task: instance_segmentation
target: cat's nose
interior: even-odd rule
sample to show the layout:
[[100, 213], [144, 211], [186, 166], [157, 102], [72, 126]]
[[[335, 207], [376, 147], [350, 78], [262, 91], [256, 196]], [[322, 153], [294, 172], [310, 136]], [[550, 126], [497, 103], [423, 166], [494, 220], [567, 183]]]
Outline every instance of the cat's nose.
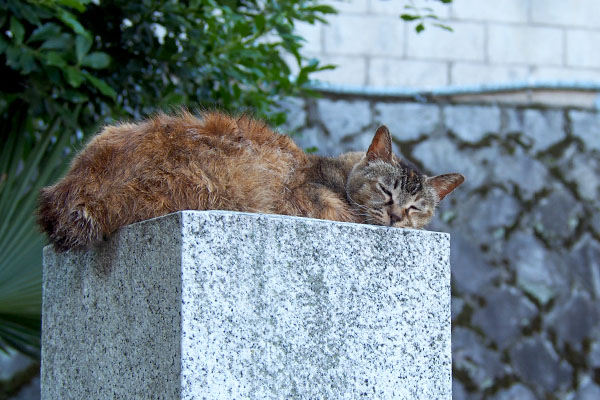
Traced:
[[402, 220], [402, 216], [399, 216], [393, 213], [391, 213], [389, 214], [390, 220], [390, 225], [394, 225], [395, 223], [400, 221]]

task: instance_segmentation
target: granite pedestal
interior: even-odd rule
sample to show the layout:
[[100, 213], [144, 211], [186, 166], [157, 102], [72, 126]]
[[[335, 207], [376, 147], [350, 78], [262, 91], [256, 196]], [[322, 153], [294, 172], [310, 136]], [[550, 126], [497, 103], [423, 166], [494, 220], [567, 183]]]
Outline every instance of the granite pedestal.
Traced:
[[339, 399], [451, 399], [450, 290], [449, 234], [371, 226], [282, 216], [212, 211], [184, 211], [124, 227], [108, 240], [87, 250], [58, 254], [48, 246], [44, 252], [43, 330], [42, 339], [42, 399]]

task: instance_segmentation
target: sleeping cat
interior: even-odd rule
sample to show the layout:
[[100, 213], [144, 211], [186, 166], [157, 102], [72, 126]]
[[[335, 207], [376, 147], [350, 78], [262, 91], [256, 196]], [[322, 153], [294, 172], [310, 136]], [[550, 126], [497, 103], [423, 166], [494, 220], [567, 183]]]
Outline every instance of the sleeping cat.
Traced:
[[273, 132], [265, 123], [246, 116], [234, 117], [216, 112], [205, 113], [199, 117], [183, 112], [174, 116], [162, 114], [139, 123], [127, 123], [107, 127], [78, 154], [66, 176], [56, 184], [41, 190], [39, 198], [38, 221], [56, 249], [60, 251], [88, 246], [125, 225], [181, 210], [227, 210], [279, 214], [398, 227], [421, 228], [431, 220], [438, 202], [464, 181], [461, 174], [449, 174], [432, 177], [422, 175], [393, 154], [390, 133], [384, 125], [378, 128], [367, 152], [349, 153], [333, 158], [305, 154], [289, 137]]

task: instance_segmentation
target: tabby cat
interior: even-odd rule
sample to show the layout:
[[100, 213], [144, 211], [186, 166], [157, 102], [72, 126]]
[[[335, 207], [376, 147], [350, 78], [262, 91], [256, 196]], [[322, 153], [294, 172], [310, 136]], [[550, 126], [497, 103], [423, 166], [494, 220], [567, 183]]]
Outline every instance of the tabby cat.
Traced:
[[185, 111], [177, 115], [161, 114], [139, 123], [126, 123], [107, 127], [76, 156], [67, 175], [55, 185], [41, 189], [39, 198], [38, 221], [56, 249], [60, 251], [88, 246], [125, 225], [181, 210], [227, 210], [279, 214], [398, 227], [421, 228], [431, 220], [438, 202], [464, 181], [461, 174], [449, 174], [432, 177], [422, 175], [393, 154], [391, 136], [385, 125], [378, 128], [367, 153], [354, 152], [331, 158], [305, 154], [289, 137], [274, 132], [265, 123], [247, 116], [235, 117], [216, 112], [203, 113], [199, 118]]

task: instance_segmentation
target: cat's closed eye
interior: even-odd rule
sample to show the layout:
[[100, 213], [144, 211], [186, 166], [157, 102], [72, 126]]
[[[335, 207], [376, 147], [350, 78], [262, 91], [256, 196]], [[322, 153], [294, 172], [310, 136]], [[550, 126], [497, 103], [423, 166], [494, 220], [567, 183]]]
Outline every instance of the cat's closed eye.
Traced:
[[392, 196], [392, 192], [385, 187], [385, 186], [380, 183], [377, 183], [377, 187], [385, 194], [391, 198]]
[[380, 183], [377, 183], [377, 186], [381, 192], [385, 195], [384, 201], [385, 199], [385, 201], [384, 205], [389, 206], [394, 204], [394, 201], [392, 191], [387, 189], [387, 188]]

